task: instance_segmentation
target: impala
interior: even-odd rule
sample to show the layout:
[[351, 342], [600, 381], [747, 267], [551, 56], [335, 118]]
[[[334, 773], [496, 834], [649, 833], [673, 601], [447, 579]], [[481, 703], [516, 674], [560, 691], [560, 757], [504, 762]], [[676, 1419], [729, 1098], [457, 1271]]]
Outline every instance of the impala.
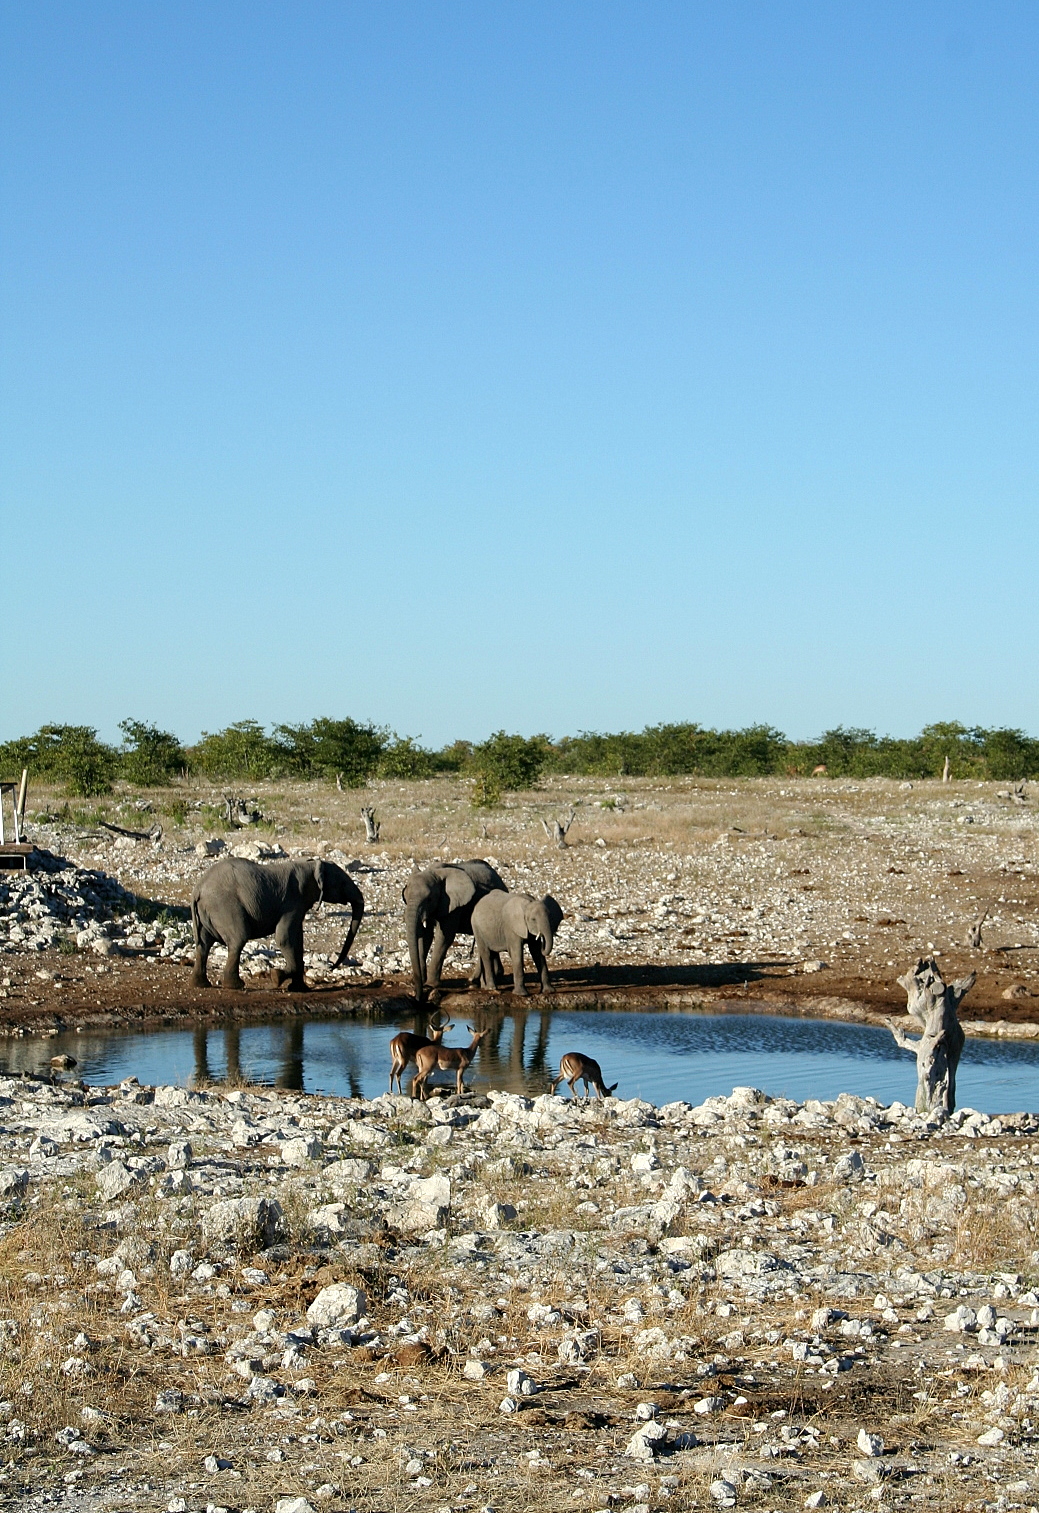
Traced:
[[437, 1044], [431, 1044], [421, 1047], [415, 1055], [416, 1075], [412, 1084], [412, 1097], [416, 1097], [416, 1089], [423, 1102], [427, 1100], [426, 1081], [434, 1070], [454, 1071], [456, 1075], [456, 1094], [461, 1095], [463, 1091], [463, 1076], [469, 1066], [482, 1039], [490, 1033], [489, 1029], [475, 1031], [472, 1026], [467, 1026], [473, 1038], [469, 1046], [465, 1048], [452, 1048]]
[[569, 1084], [572, 1096], [577, 1097], [575, 1083], [581, 1079], [585, 1086], [585, 1096], [590, 1098], [590, 1088], [594, 1087], [601, 1099], [610, 1096], [619, 1084], [605, 1086], [600, 1066], [594, 1059], [580, 1053], [567, 1053], [561, 1058], [559, 1076], [552, 1081], [552, 1094], [564, 1080]]
[[416, 1057], [418, 1051], [423, 1048], [440, 1043], [446, 1030], [454, 1028], [453, 1024], [447, 1023], [445, 1018], [438, 1015], [436, 1023], [430, 1018], [430, 1033], [428, 1037], [417, 1033], [403, 1032], [396, 1035], [390, 1042], [391, 1062], [389, 1090], [392, 1094], [394, 1081], [396, 1079], [398, 1093], [402, 1094], [401, 1075], [403, 1071]]

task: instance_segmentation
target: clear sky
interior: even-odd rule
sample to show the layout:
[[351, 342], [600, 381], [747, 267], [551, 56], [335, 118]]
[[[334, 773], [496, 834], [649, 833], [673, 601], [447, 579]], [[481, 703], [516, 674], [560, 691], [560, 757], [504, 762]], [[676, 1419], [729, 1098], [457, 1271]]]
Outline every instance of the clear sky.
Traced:
[[112, 738], [119, 717], [146, 718], [189, 738], [247, 716], [267, 721], [351, 714], [439, 743], [500, 728], [557, 734], [683, 718], [721, 726], [767, 721], [798, 737], [843, 722], [905, 735], [938, 718], [1039, 729], [1036, 595], [1039, 459], [1039, 7], [1030, 3], [502, 3], [6, 2], [0, 11], [0, 553], [3, 590], [0, 739], [51, 721], [90, 723]]

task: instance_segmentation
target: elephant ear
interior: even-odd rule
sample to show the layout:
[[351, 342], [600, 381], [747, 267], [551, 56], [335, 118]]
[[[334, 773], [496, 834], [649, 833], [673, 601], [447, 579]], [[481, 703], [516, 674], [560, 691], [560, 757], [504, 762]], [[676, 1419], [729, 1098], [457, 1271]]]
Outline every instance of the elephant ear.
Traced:
[[319, 904], [323, 903], [328, 865], [323, 861], [319, 859], [314, 861], [314, 877], [317, 889], [317, 898], [316, 902]]
[[465, 871], [456, 867], [443, 868], [442, 878], [445, 896], [451, 913], [467, 907], [478, 897], [479, 889]]
[[564, 912], [558, 901], [550, 895], [545, 895], [542, 902], [546, 910], [552, 931], [556, 933], [564, 917]]

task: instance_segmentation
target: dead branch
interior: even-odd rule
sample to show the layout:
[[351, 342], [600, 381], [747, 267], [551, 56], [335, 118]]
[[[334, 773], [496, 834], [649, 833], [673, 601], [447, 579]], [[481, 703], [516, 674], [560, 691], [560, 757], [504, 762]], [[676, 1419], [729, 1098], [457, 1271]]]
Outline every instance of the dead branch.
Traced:
[[374, 844], [379, 841], [380, 827], [380, 822], [376, 820], [374, 806], [364, 806], [359, 810], [365, 826], [367, 842]]

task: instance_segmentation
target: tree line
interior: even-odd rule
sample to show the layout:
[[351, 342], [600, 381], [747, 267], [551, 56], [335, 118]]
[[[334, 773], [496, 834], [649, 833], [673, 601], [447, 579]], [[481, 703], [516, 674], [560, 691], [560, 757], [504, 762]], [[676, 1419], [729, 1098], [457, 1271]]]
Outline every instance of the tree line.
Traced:
[[482, 742], [457, 741], [436, 751], [383, 727], [350, 719], [319, 718], [305, 724], [264, 726], [256, 720], [241, 720], [188, 746], [172, 733], [132, 718], [120, 722], [121, 744], [106, 744], [90, 726], [44, 725], [35, 734], [0, 744], [0, 777], [13, 777], [26, 766], [33, 776], [61, 782], [72, 795], [103, 796], [118, 779], [136, 786], [166, 786], [190, 775], [225, 781], [290, 778], [339, 782], [344, 787], [360, 787], [374, 777], [406, 779], [452, 774], [472, 778], [474, 803], [494, 805], [505, 791], [530, 789], [546, 774], [623, 777], [808, 775], [823, 767], [828, 776], [921, 779], [939, 777], [948, 758], [952, 778], [1015, 780], [1039, 776], [1039, 741], [1016, 729], [972, 727], [953, 722], [929, 725], [912, 739], [879, 736], [870, 730], [839, 727], [812, 741], [793, 741], [772, 726], [760, 725], [738, 730], [714, 730], [689, 722], [649, 726], [640, 732], [583, 733], [554, 740], [543, 733], [529, 737], [498, 731]]

